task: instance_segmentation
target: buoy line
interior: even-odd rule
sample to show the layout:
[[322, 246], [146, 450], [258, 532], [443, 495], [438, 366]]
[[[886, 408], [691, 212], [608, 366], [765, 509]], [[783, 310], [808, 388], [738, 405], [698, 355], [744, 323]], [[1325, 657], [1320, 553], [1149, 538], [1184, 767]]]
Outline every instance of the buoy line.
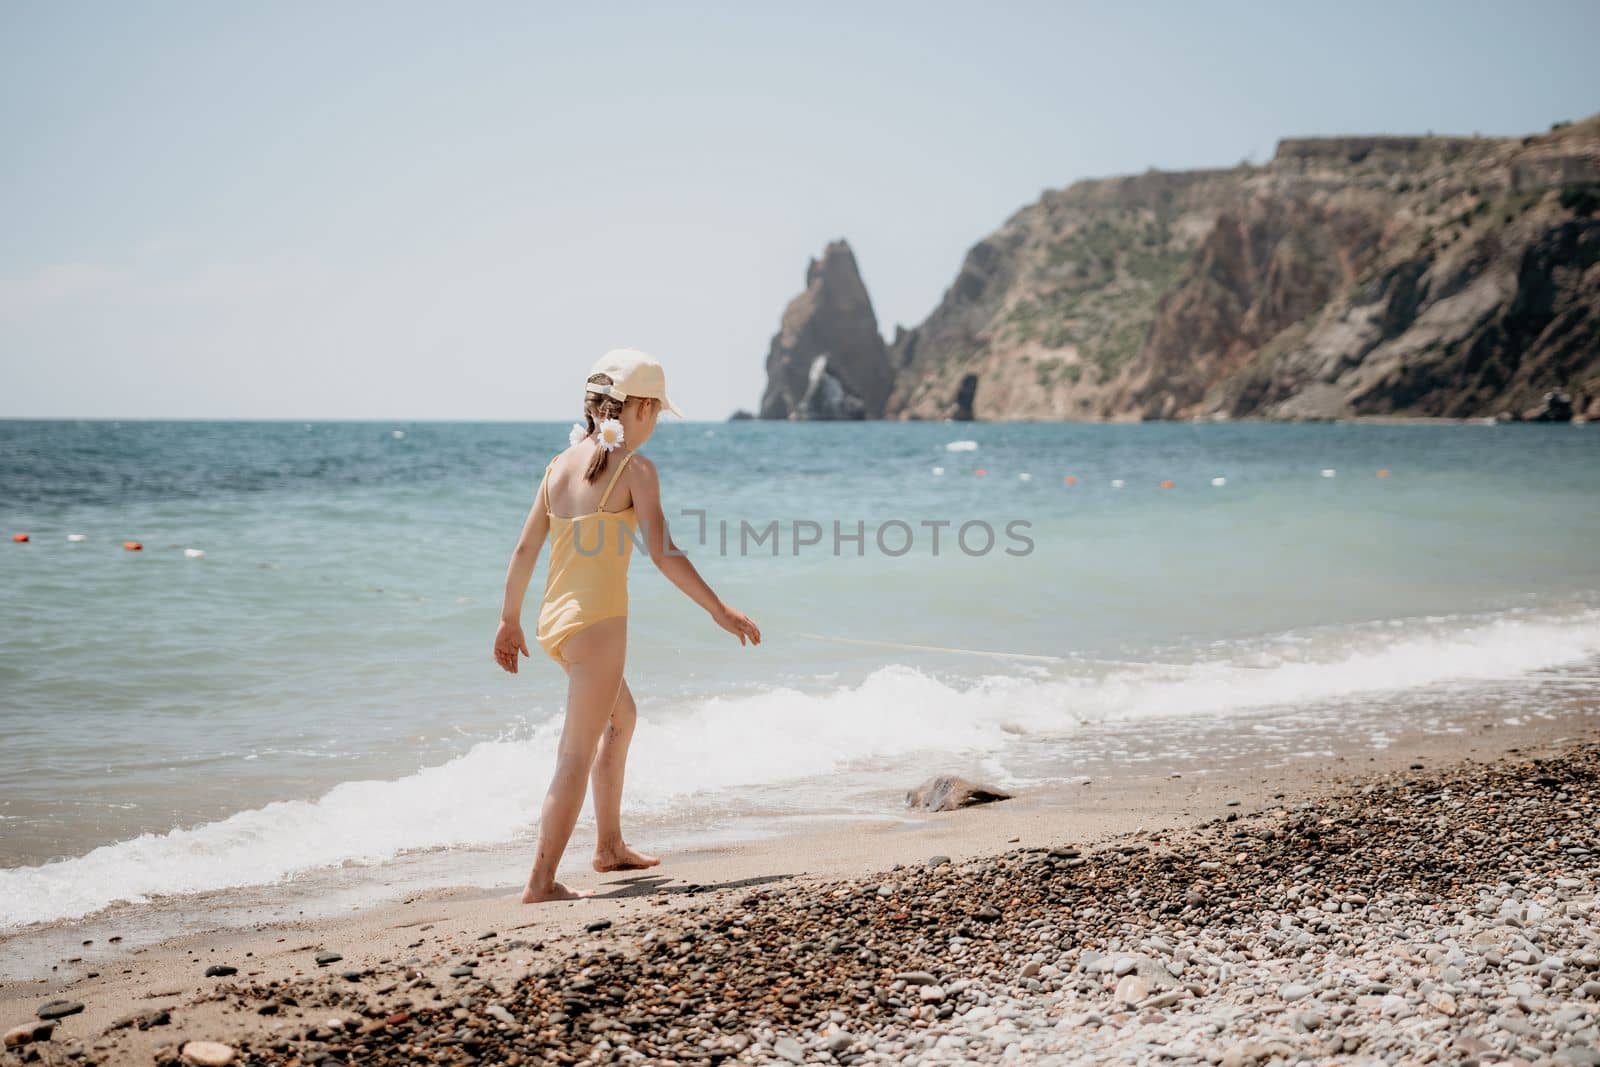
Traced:
[[[1228, 484], [1228, 477], [1219, 475], [1209, 478], [1210, 487], [1221, 488]], [[1175, 479], [1160, 479], [1157, 484], [1160, 489], [1167, 490], [1177, 488]], [[1318, 476], [1327, 479], [1335, 478], [1338, 473], [1336, 468], [1320, 468]], [[1109, 480], [1110, 489], [1124, 489], [1128, 483], [1125, 479], [1118, 478]], [[1078, 476], [1071, 474], [1065, 474], [1062, 479], [1063, 484], [1070, 487], [1078, 484]], [[971, 472], [974, 477], [985, 477], [990, 473], [987, 467], [974, 467]], [[1387, 468], [1376, 469], [1375, 476], [1380, 479], [1390, 478], [1392, 472]], [[1016, 476], [1019, 481], [1032, 482], [1034, 475], [1030, 472], [1018, 472]], [[944, 476], [947, 469], [943, 466], [933, 466], [930, 473], [936, 477]]]
[[[833, 636], [807, 632], [798, 632], [794, 635], [809, 640], [910, 651], [946, 653], [1058, 664], [1093, 664], [1144, 669], [1158, 668], [1176, 671], [1186, 671], [1204, 665], [1116, 659], [1096, 657], [1068, 657], [988, 650], [981, 650]], [[1214, 665], [1234, 670], [1271, 670], [1271, 667], [1246, 664], [1222, 664]]]
[[967, 649], [841, 637], [805, 632], [800, 632], [795, 635], [807, 639], [870, 647], [879, 647], [913, 651], [947, 653], [1051, 663], [1065, 663], [1072, 662], [1063, 657], [1013, 652]]

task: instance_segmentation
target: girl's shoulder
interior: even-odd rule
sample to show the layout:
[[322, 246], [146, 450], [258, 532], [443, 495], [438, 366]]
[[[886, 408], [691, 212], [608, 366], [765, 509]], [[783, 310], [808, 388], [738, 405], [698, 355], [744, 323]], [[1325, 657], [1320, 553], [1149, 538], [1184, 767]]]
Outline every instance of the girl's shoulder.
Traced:
[[655, 477], [657, 470], [655, 463], [643, 453], [631, 450], [626, 453], [628, 464], [625, 473], [637, 471]]

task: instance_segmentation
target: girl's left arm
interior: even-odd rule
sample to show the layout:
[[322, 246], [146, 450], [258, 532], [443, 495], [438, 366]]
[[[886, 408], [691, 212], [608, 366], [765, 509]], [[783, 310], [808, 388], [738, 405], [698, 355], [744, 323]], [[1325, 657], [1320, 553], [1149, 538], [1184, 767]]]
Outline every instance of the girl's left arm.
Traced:
[[495, 660], [501, 667], [511, 673], [517, 673], [519, 655], [531, 655], [521, 625], [521, 611], [531, 577], [549, 530], [547, 499], [547, 471], [508, 564], [500, 622], [494, 640], [493, 652]]

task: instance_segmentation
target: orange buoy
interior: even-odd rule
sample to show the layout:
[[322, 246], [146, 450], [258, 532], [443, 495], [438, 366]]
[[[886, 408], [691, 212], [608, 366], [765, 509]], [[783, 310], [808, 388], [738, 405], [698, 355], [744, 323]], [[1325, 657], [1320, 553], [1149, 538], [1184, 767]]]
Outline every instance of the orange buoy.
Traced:
[[125, 541], [122, 546], [125, 550], [132, 551], [141, 551], [143, 547], [142, 543], [137, 541]]
[[1170, 489], [1174, 488], [1174, 483], [1171, 479], [1167, 479], [1160, 482], [1160, 488], [1165, 489]]
[[1387, 469], [1379, 469], [1376, 473], [1377, 478], [1386, 478], [1390, 476], [1390, 471]]
[[26, 543], [30, 541], [30, 535], [24, 532], [17, 532], [12, 535], [12, 541], [15, 543]]
[[1069, 486], [1077, 485], [1077, 478], [1073, 475], [1067, 475], [1064, 479], [1064, 483]]
[[986, 469], [981, 467], [974, 470], [974, 475], [980, 477], [984, 476], [988, 473]]

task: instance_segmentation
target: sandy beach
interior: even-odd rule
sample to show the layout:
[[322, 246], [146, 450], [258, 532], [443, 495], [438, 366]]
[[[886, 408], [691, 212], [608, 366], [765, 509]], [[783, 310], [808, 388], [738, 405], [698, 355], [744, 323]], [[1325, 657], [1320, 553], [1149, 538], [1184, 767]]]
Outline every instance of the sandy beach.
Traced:
[[[0, 1019], [20, 1042], [47, 1003], [64, 1012], [47, 1038], [7, 1048], [7, 1061], [172, 1062], [189, 1041], [221, 1042], [242, 1062], [869, 1062], [980, 1061], [1013, 1055], [1133, 1061], [1182, 1036], [1175, 1062], [1252, 1062], [1373, 1053], [1378, 1036], [1403, 1058], [1461, 1043], [1475, 1057], [1590, 1063], [1574, 1049], [1595, 1036], [1594, 903], [1600, 733], [1589, 715], [1450, 734], [1404, 734], [1383, 751], [1226, 776], [1153, 773], [1042, 790], [917, 822], [867, 821], [681, 855], [646, 873], [572, 876], [597, 895], [571, 904], [523, 907], [508, 887], [436, 891], [334, 917], [194, 935], [131, 949], [88, 939], [93, 922], [58, 924], [12, 935], [7, 953], [60, 946], [59, 958], [31, 978], [0, 987]], [[1503, 947], [1489, 973], [1462, 966], [1460, 915], [1477, 916], [1491, 897], [1512, 941], [1537, 942], [1533, 913], [1561, 924], [1533, 949]], [[1508, 1045], [1480, 1035], [1479, 1015], [1504, 1009], [1524, 1019]], [[1368, 988], [1345, 997], [1319, 952], [1338, 950]], [[1325, 929], [1294, 917], [1308, 908], [1326, 911]], [[1428, 1020], [1427, 1038], [1412, 1037], [1411, 1018]], [[1515, 836], [1494, 822], [1517, 813]], [[1439, 928], [1435, 950], [1419, 923]]]

